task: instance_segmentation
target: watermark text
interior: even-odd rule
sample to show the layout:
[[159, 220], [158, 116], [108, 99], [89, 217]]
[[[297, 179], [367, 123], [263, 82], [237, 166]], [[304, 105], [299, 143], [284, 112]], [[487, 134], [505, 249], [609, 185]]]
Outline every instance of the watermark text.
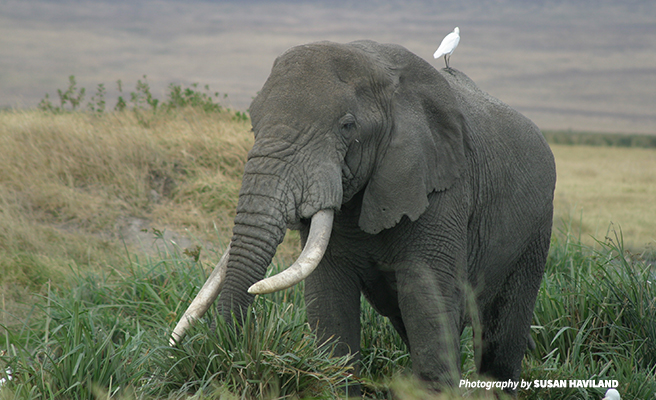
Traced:
[[616, 380], [539, 380], [527, 381], [523, 380], [517, 381], [510, 380], [504, 381], [495, 381], [477, 380], [461, 379], [459, 382], [459, 388], [476, 388], [488, 390], [495, 389], [518, 391], [518, 389], [527, 390], [546, 388], [617, 388], [620, 383]]

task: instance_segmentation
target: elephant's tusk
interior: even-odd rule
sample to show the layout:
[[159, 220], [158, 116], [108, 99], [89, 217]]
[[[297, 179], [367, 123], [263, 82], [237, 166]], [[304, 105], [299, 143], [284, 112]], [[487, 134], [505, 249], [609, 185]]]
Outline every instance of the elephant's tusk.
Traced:
[[218, 296], [224, 283], [227, 269], [228, 257], [231, 245], [229, 244], [224, 253], [211, 274], [182, 317], [171, 334], [170, 345], [173, 346], [183, 338], [186, 331], [195, 320], [203, 316]]
[[264, 294], [274, 292], [288, 288], [300, 282], [309, 276], [318, 265], [322, 258], [329, 242], [332, 226], [334, 214], [334, 210], [322, 210], [313, 215], [311, 222], [310, 230], [307, 242], [299, 257], [294, 264], [285, 270], [275, 275], [257, 282], [249, 288], [248, 292], [252, 294]]

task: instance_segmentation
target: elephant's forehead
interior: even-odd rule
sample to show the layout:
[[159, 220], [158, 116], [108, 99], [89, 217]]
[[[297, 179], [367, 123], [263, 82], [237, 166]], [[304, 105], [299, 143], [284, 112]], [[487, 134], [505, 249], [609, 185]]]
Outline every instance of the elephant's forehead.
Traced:
[[365, 92], [370, 92], [372, 87], [381, 86], [376, 82], [385, 81], [384, 70], [372, 60], [371, 55], [354, 46], [325, 42], [293, 47], [278, 58], [267, 81], [251, 107], [251, 114], [255, 122], [265, 118], [270, 122], [274, 119], [278, 120], [292, 117], [298, 123], [334, 122], [348, 112], [352, 112], [359, 107], [357, 103], [358, 95]]
[[269, 79], [265, 85], [274, 87], [287, 86], [297, 87], [302, 86], [307, 89], [322, 90], [345, 90], [352, 89], [366, 82], [372, 71], [372, 65], [367, 56], [360, 51], [349, 46], [330, 43], [321, 43], [295, 47], [282, 55], [276, 60]]
[[275, 62], [273, 70], [279, 67], [288, 70], [312, 71], [337, 72], [354, 68], [360, 69], [366, 67], [366, 58], [362, 52], [351, 46], [347, 45], [328, 42], [316, 43], [298, 46], [292, 48], [280, 56]]
[[316, 119], [329, 117], [333, 114], [338, 114], [344, 111], [355, 92], [354, 86], [343, 82], [336, 78], [335, 74], [325, 69], [306, 69], [297, 67], [293, 70], [288, 70], [276, 76], [272, 76], [262, 90], [258, 99], [259, 107], [255, 107], [256, 113], [272, 114], [284, 118], [290, 116], [301, 119], [305, 117]]

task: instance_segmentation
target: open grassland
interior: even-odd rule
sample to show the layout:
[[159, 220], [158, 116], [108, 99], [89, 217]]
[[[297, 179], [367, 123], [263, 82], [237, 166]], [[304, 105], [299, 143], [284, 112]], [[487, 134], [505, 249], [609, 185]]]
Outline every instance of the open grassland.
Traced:
[[164, 230], [168, 227], [183, 230], [204, 240], [216, 239], [215, 227], [221, 237], [228, 236], [246, 152], [251, 140], [246, 122], [233, 121], [231, 113], [197, 114], [192, 111], [150, 121], [148, 129], [139, 122], [133, 113], [118, 113], [101, 117], [81, 113], [57, 115], [37, 112], [3, 112], [0, 128], [0, 271], [4, 293], [9, 298], [15, 290], [38, 288], [49, 280], [62, 284], [70, 268], [102, 270], [125, 256], [121, 238], [132, 248], [130, 225], [136, 219], [151, 222], [143, 227]]
[[[361, 376], [352, 377], [344, 359], [330, 358], [331, 348], [316, 342], [305, 321], [302, 285], [274, 295], [258, 297], [244, 332], [236, 332], [219, 323], [216, 335], [208, 327], [216, 318], [212, 313], [193, 330], [182, 347], [170, 348], [166, 345], [171, 329], [197, 291], [228, 240], [246, 154], [252, 143], [249, 120], [235, 112], [188, 107], [163, 110], [137, 108], [111, 113], [8, 111], [0, 113], [0, 306], [0, 379], [9, 366], [13, 379], [0, 389], [0, 398], [88, 399], [97, 398], [289, 398], [338, 397], [337, 387], [359, 379], [369, 398], [389, 398], [391, 388], [401, 399], [448, 398], [430, 395], [407, 376], [412, 367], [406, 350], [388, 322], [367, 306], [363, 306], [363, 355]], [[536, 310], [533, 335], [538, 348], [525, 357], [522, 379], [618, 379], [623, 398], [650, 398], [656, 390], [656, 325], [652, 319], [656, 308], [652, 265], [624, 249], [624, 242], [641, 251], [656, 237], [655, 188], [656, 154], [656, 150], [555, 145], [554, 150], [559, 174], [556, 198], [556, 232]], [[519, 399], [598, 399], [605, 389], [560, 388], [520, 391]], [[463, 376], [475, 380], [470, 329], [462, 335]], [[285, 266], [298, 250], [298, 236], [288, 235], [273, 268]], [[458, 391], [473, 398], [495, 398], [490, 391]], [[622, 228], [624, 241], [607, 229], [611, 221]], [[594, 248], [586, 246], [589, 233], [601, 240]], [[181, 239], [171, 242], [169, 232], [177, 233]]]
[[655, 251], [656, 242], [656, 148], [603, 147], [552, 145], [552, 149], [555, 155], [558, 175], [555, 195], [556, 227], [562, 226], [563, 221], [570, 223], [576, 232], [580, 232], [583, 243], [592, 244], [594, 238], [602, 240], [608, 235], [609, 229], [622, 230], [626, 247], [638, 252], [645, 250]]

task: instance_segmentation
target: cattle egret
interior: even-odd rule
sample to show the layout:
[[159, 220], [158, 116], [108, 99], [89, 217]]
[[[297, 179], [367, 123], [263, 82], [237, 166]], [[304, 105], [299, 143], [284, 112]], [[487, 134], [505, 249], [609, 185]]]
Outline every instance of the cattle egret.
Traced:
[[621, 400], [621, 398], [619, 392], [615, 389], [611, 388], [606, 392], [605, 397], [601, 400]]
[[445, 64], [447, 69], [449, 69], [449, 63], [450, 57], [458, 45], [460, 40], [459, 32], [459, 28], [457, 27], [443, 39], [440, 45], [434, 54], [434, 58], [436, 59], [444, 55]]

